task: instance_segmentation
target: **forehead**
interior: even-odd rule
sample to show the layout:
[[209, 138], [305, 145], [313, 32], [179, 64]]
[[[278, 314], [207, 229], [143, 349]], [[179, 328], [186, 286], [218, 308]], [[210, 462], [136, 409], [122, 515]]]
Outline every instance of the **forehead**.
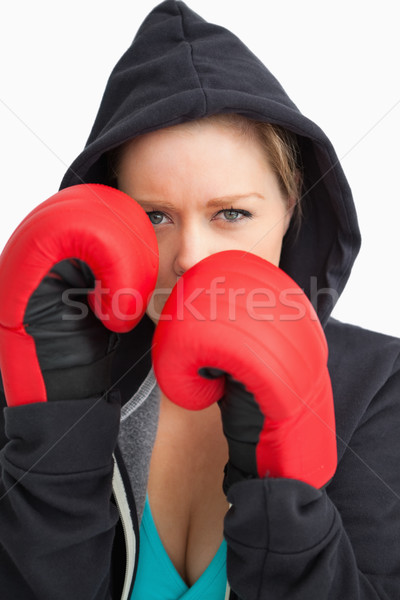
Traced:
[[193, 156], [194, 166], [210, 169], [213, 161], [218, 160], [221, 164], [225, 161], [261, 161], [264, 166], [268, 164], [266, 153], [259, 138], [252, 127], [244, 125], [235, 121], [231, 122], [222, 118], [205, 118], [161, 129], [141, 135], [126, 143], [121, 149], [118, 162], [118, 171], [134, 166], [149, 166], [153, 163], [162, 168], [182, 160], [189, 164]]
[[162, 210], [172, 206], [188, 209], [195, 207], [203, 208], [210, 205], [211, 201], [218, 200], [219, 204], [231, 204], [241, 197], [280, 197], [280, 191], [276, 176], [270, 168], [260, 143], [249, 136], [240, 134], [237, 130], [218, 123], [205, 122], [191, 125], [182, 125], [155, 131], [139, 137], [128, 144], [121, 161], [118, 184], [121, 189], [133, 197], [148, 210], [156, 209]]

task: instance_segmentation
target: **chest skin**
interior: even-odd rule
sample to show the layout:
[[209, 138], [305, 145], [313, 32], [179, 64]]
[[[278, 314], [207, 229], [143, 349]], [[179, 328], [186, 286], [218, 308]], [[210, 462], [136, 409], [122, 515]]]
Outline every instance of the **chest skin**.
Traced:
[[219, 408], [216, 404], [202, 411], [189, 411], [175, 405], [162, 395], [161, 399], [159, 423], [150, 465], [148, 488], [149, 501], [154, 521], [164, 547], [179, 574], [189, 587], [199, 578], [213, 558], [223, 540], [223, 519], [229, 507], [222, 489], [223, 470], [228, 458], [227, 444], [223, 433]]

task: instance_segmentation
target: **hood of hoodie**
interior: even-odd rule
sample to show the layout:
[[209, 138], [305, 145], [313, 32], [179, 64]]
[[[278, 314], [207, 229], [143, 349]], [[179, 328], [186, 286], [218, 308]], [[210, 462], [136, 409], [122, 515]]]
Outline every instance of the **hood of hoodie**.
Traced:
[[61, 188], [85, 182], [108, 184], [107, 152], [134, 137], [154, 130], [217, 113], [238, 113], [250, 118], [279, 125], [297, 134], [303, 171], [302, 224], [298, 234], [291, 227], [285, 237], [280, 265], [307, 294], [316, 309], [321, 322], [325, 324], [348, 279], [360, 246], [360, 235], [351, 191], [332, 145], [321, 129], [301, 113], [269, 70], [237, 37], [225, 28], [207, 22], [181, 1], [166, 0], [153, 9], [139, 29], [132, 44], [121, 58], [110, 75], [99, 110], [85, 148], [72, 164], [63, 178]]

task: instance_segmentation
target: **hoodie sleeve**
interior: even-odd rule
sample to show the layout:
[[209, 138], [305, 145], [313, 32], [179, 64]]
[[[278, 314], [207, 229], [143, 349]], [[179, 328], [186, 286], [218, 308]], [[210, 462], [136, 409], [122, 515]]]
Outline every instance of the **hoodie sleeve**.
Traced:
[[254, 480], [233, 485], [227, 498], [232, 505], [225, 519], [225, 534], [228, 546], [228, 578], [235, 597], [245, 600], [258, 600], [284, 598], [331, 600], [394, 600], [399, 597], [400, 583], [400, 441], [400, 371], [398, 368], [376, 395], [361, 419], [343, 455], [334, 478], [326, 490], [318, 490], [297, 480], [279, 479]]
[[112, 455], [119, 427], [120, 405], [117, 397], [111, 395], [107, 398], [34, 404], [4, 408], [5, 432], [5, 444], [0, 455], [1, 472], [0, 489], [0, 567], [1, 597], [5, 600], [20, 598], [26, 600], [104, 600], [110, 598], [110, 564], [115, 528], [118, 518], [117, 510], [111, 500], [113, 465]]

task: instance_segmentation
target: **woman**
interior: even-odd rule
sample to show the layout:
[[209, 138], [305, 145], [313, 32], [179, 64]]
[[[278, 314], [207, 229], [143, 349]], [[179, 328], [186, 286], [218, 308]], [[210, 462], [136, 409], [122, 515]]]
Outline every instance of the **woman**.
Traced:
[[[70, 354], [79, 357], [84, 340], [95, 340], [93, 359], [75, 363], [52, 388], [51, 403], [7, 407], [2, 467], [1, 542], [0, 573], [7, 598], [224, 598], [226, 581], [224, 561], [228, 555], [227, 576], [233, 598], [396, 598], [400, 583], [398, 548], [400, 517], [397, 434], [400, 416], [397, 399], [400, 344], [397, 340], [336, 322], [329, 315], [347, 281], [361, 241], [351, 194], [331, 144], [317, 126], [303, 117], [270, 73], [232, 33], [202, 20], [183, 3], [166, 0], [147, 17], [133, 43], [113, 71], [87, 145], [65, 175], [62, 189], [84, 182], [117, 186], [141, 204], [153, 224], [160, 254], [159, 277], [146, 315], [132, 332], [122, 335], [118, 346], [89, 319], [87, 328], [75, 330]], [[177, 407], [159, 392], [151, 366], [150, 351], [154, 328], [172, 286], [203, 258], [228, 249], [246, 250], [280, 267], [302, 288], [315, 307], [329, 344], [329, 367], [335, 403], [338, 465], [332, 481], [316, 487], [294, 478], [254, 478], [231, 485], [227, 500], [222, 490], [222, 472], [229, 454], [216, 404], [196, 414]], [[68, 262], [45, 282], [52, 295], [59, 280], [79, 288], [86, 287], [85, 268]], [[113, 355], [113, 385], [119, 388], [123, 404], [121, 416], [112, 393], [95, 404], [92, 399], [109, 388], [97, 350], [101, 346], [100, 354]], [[117, 440], [114, 493], [122, 518], [121, 522], [111, 500], [112, 453]], [[141, 521], [139, 564], [134, 550]], [[53, 372], [52, 353], [47, 352], [48, 370]], [[157, 569], [151, 554], [158, 543]]]
[[[179, 278], [192, 266], [211, 254], [232, 248], [249, 250], [278, 266], [282, 243], [299, 195], [299, 175], [295, 162], [295, 148], [289, 145], [289, 135], [274, 130], [270, 125], [254, 123], [236, 115], [217, 115], [143, 135], [126, 144], [113, 157], [113, 168], [119, 188], [134, 198], [147, 212], [156, 232], [160, 257], [158, 281], [147, 313], [157, 324], [167, 296]], [[162, 393], [157, 435], [150, 465], [148, 490], [153, 516], [165, 548], [180, 575], [188, 585], [193, 585], [211, 562], [223, 540], [223, 519], [228, 507], [222, 488], [222, 473], [227, 460], [227, 446], [222, 432], [220, 414], [216, 405], [203, 412], [194, 414], [177, 407]]]

